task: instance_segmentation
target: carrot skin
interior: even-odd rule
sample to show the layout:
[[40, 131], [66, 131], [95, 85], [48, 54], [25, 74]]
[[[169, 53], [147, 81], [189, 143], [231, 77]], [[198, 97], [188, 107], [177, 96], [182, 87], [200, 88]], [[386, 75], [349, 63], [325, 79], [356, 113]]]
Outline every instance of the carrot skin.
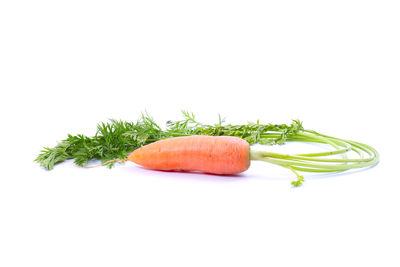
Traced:
[[248, 169], [250, 165], [250, 147], [247, 141], [237, 137], [225, 136], [207, 136], [200, 135], [194, 136], [177, 137], [158, 141], [142, 147], [134, 151], [129, 155], [128, 160], [149, 169], [173, 171], [197, 171], [214, 174], [234, 174], [242, 172]]

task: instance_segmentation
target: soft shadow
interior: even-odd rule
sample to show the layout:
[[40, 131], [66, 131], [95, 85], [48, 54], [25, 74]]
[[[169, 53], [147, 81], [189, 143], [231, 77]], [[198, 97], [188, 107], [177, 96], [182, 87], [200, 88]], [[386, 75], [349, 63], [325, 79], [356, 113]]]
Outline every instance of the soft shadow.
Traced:
[[307, 173], [303, 173], [303, 175], [305, 178], [306, 179], [325, 179], [340, 176], [350, 175], [351, 174], [364, 172], [376, 167], [377, 163], [376, 165], [371, 166], [358, 169], [353, 169], [341, 172], [324, 173], [312, 174]]
[[135, 173], [140, 175], [143, 174], [152, 174], [156, 176], [162, 174], [166, 174], [167, 177], [169, 177], [188, 180], [186, 179], [200, 180], [224, 182], [232, 182], [242, 180], [249, 177], [242, 173], [229, 175], [215, 174], [197, 171], [176, 171], [154, 170], [150, 169], [140, 166], [135, 166], [135, 167], [127, 169], [130, 173]]

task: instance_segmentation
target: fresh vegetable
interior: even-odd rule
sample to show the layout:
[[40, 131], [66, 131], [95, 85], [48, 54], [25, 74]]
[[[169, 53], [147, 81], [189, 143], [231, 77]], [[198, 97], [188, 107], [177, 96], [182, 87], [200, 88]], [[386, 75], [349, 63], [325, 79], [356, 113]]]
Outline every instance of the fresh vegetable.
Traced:
[[[230, 170], [227, 166], [233, 164], [233, 160], [228, 154], [237, 155], [228, 149], [238, 149], [244, 158], [245, 143], [240, 142], [237, 148], [230, 144], [231, 140], [239, 140], [235, 138], [213, 138], [212, 136], [225, 136], [238, 137], [245, 140], [248, 144], [281, 145], [288, 141], [307, 142], [317, 143], [330, 145], [334, 150], [314, 153], [298, 154], [285, 154], [254, 150], [247, 153], [250, 160], [260, 160], [288, 168], [298, 177], [292, 184], [299, 187], [304, 181], [304, 177], [297, 171], [322, 173], [331, 172], [340, 172], [352, 169], [374, 166], [379, 162], [378, 152], [370, 146], [362, 143], [333, 137], [321, 134], [311, 130], [304, 129], [301, 122], [294, 119], [290, 125], [282, 124], [260, 124], [259, 121], [242, 125], [225, 124], [221, 117], [216, 125], [209, 125], [198, 123], [192, 113], [183, 112], [184, 119], [176, 122], [168, 121], [165, 130], [158, 126], [150, 116], [143, 114], [137, 122], [129, 122], [113, 120], [107, 123], [98, 124], [96, 136], [88, 137], [84, 135], [68, 135], [67, 139], [63, 140], [53, 148], [44, 148], [35, 160], [46, 169], [51, 170], [55, 164], [72, 158], [78, 166], [86, 166], [89, 161], [95, 159], [100, 160], [102, 164], [111, 167], [118, 161], [124, 161], [131, 160], [146, 167], [165, 170], [197, 170], [212, 173], [234, 173], [245, 170], [245, 160], [239, 161], [238, 165]], [[212, 160], [208, 161], [204, 159], [204, 152], [212, 149], [213, 153], [207, 154], [220, 163], [213, 165]], [[220, 149], [213, 148], [215, 142], [226, 142], [226, 148]], [[355, 158], [348, 158], [350, 153], [356, 154]], [[158, 154], [158, 149], [165, 152]]]
[[215, 174], [234, 174], [242, 172], [248, 169], [250, 165], [250, 147], [247, 141], [237, 137], [227, 136], [211, 136], [198, 135], [194, 136], [177, 137], [158, 141], [142, 147], [134, 151], [129, 155], [128, 160], [151, 169], [166, 170], [200, 171]]

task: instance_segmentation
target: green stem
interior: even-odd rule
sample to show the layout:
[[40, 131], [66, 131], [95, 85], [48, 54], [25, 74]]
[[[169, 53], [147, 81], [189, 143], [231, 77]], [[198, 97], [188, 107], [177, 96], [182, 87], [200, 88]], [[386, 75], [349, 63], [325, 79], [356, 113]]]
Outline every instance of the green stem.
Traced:
[[[295, 173], [298, 179], [291, 183], [295, 186], [299, 186], [305, 179], [295, 171], [310, 172], [340, 172], [352, 169], [369, 167], [376, 165], [379, 161], [379, 154], [375, 149], [368, 145], [359, 142], [337, 138], [321, 134], [314, 131], [304, 130], [303, 132], [299, 132], [286, 140], [290, 141], [313, 142], [327, 144], [333, 147], [335, 150], [326, 152], [299, 154], [283, 154], [265, 151], [251, 150], [250, 155], [250, 160], [259, 160], [281, 166], [289, 169]], [[358, 156], [358, 158], [347, 158], [347, 152], [354, 151]], [[341, 159], [333, 158], [326, 158], [326, 156], [331, 156], [334, 155], [342, 155]], [[261, 135], [264, 137], [273, 137], [277, 135], [274, 133], [272, 134]], [[364, 156], [368, 154], [368, 158]]]

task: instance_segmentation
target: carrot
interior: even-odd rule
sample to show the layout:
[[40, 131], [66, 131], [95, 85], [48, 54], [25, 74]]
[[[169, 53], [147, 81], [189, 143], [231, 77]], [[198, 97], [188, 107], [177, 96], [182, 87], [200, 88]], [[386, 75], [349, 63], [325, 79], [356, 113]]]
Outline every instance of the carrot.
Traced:
[[199, 171], [214, 174], [234, 174], [242, 172], [248, 169], [250, 165], [250, 147], [248, 142], [238, 137], [226, 136], [206, 136], [199, 135], [193, 136], [178, 137], [162, 140], [160, 140], [137, 149], [129, 155], [128, 160], [150, 169], [160, 170]]
[[[373, 166], [379, 163], [379, 154], [374, 148], [364, 143], [333, 137], [310, 130], [304, 129], [300, 121], [294, 120], [291, 125], [281, 124], [270, 124], [250, 123], [242, 125], [223, 124], [223, 120], [219, 119], [219, 123], [214, 125], [208, 125], [197, 122], [193, 114], [184, 111], [185, 119], [180, 121], [168, 121], [166, 130], [158, 126], [152, 118], [142, 114], [142, 118], [135, 123], [131, 122], [113, 120], [109, 123], [99, 123], [96, 135], [92, 137], [81, 135], [70, 135], [52, 148], [45, 147], [35, 160], [46, 169], [51, 170], [55, 164], [73, 158], [76, 165], [88, 168], [106, 165], [111, 168], [116, 161], [130, 161], [151, 169], [162, 170], [169, 170], [198, 171], [214, 174], [233, 174], [243, 172], [249, 168], [251, 160], [263, 161], [287, 168], [297, 176], [297, 180], [291, 182], [293, 186], [300, 186], [304, 181], [304, 177], [298, 172], [321, 173], [334, 173]], [[329, 145], [333, 150], [313, 153], [285, 154], [250, 149], [250, 145], [257, 144], [272, 145], [283, 144], [287, 142], [303, 142]], [[88, 160], [99, 159], [103, 164], [87, 167]], [[348, 158], [348, 152], [354, 155]]]

